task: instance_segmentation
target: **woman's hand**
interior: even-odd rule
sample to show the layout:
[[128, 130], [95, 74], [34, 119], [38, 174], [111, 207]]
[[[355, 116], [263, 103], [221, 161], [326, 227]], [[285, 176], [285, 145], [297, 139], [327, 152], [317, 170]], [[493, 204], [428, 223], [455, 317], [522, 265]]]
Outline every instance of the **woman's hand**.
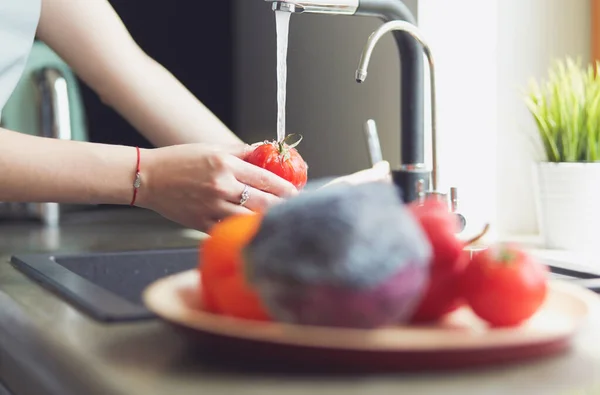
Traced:
[[[279, 202], [282, 198], [294, 195], [298, 192], [292, 184], [272, 173], [244, 161], [245, 157], [254, 149], [247, 145], [222, 146], [202, 144], [186, 144], [141, 151], [141, 174], [142, 180], [138, 195], [137, 205], [157, 212], [167, 218], [186, 226], [203, 231], [209, 230], [215, 222], [232, 214], [259, 211]], [[241, 205], [242, 195], [246, 186], [249, 196], [246, 202]]]

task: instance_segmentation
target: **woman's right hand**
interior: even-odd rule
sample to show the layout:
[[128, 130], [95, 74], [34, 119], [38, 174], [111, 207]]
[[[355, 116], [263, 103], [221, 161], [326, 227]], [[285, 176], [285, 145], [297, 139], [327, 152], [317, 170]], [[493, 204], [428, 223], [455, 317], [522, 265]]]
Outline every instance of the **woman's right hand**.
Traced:
[[[271, 172], [249, 163], [244, 160], [254, 147], [243, 144], [232, 146], [218, 146], [206, 144], [185, 144], [141, 151], [141, 182], [136, 205], [150, 209], [175, 222], [202, 231], [208, 231], [215, 223], [230, 215], [263, 210], [285, 198], [299, 193], [292, 184]], [[243, 191], [247, 185], [249, 197], [245, 203], [241, 204]]]

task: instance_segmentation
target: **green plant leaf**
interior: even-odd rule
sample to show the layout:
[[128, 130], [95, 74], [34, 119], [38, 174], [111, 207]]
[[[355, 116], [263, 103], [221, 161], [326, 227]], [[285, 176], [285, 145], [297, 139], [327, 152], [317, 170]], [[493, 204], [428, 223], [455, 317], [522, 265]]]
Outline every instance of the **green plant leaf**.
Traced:
[[531, 79], [524, 95], [524, 101], [535, 122], [537, 133], [537, 139], [541, 144], [548, 162], [596, 162], [600, 160], [600, 62], [595, 62], [582, 66], [580, 59], [575, 60], [569, 57], [552, 62], [549, 68], [547, 78], [539, 81]]

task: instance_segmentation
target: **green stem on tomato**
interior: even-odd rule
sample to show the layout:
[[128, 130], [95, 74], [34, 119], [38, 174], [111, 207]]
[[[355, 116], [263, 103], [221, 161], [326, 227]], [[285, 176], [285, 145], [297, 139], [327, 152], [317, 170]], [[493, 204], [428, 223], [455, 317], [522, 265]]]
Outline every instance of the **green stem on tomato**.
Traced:
[[497, 261], [498, 261], [502, 263], [510, 263], [516, 259], [517, 257], [516, 253], [513, 251], [508, 247], [503, 245], [503, 247], [502, 245], [497, 253]]
[[[282, 163], [290, 159], [290, 155], [289, 151], [297, 146], [303, 140], [303, 136], [299, 134], [290, 134], [280, 141], [276, 141], [278, 151], [280, 155], [280, 159]], [[290, 137], [293, 140], [290, 144]]]
[[296, 134], [292, 133], [292, 134], [287, 135], [284, 139], [278, 142], [281, 150], [286, 144], [289, 148], [295, 148], [302, 141], [303, 137], [301, 134]]

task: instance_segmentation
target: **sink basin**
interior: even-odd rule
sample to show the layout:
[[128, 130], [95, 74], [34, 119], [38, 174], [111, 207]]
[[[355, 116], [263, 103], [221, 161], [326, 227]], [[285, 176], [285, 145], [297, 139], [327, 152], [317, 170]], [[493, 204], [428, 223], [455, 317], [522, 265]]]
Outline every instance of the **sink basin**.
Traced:
[[104, 322], [121, 322], [151, 319], [155, 316], [145, 308], [140, 296], [147, 285], [162, 277], [196, 267], [198, 263], [198, 251], [195, 247], [187, 249], [175, 249], [105, 253], [47, 254], [16, 255], [11, 258], [11, 265], [94, 319]]

